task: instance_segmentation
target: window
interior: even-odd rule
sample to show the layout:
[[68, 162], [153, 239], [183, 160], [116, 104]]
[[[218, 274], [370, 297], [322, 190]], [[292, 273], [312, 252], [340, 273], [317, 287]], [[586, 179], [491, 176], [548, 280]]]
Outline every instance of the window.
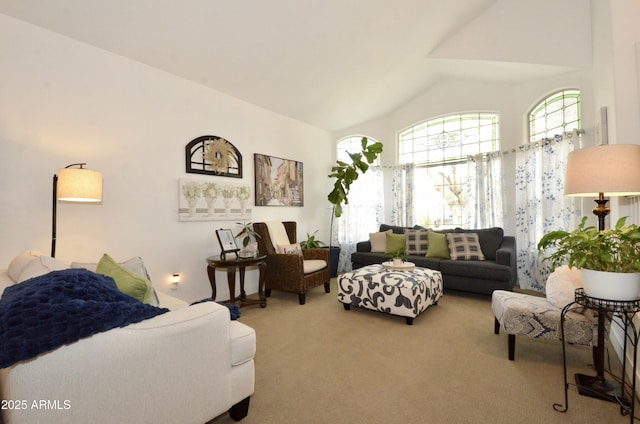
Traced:
[[465, 113], [436, 118], [418, 124], [401, 132], [398, 138], [398, 163], [412, 163], [416, 166], [414, 179], [415, 193], [415, 213], [416, 224], [431, 228], [451, 228], [465, 225], [468, 221], [465, 217], [469, 197], [482, 198], [469, 190], [475, 190], [468, 183], [472, 176], [467, 161], [470, 157], [499, 151], [499, 115], [494, 113]]
[[567, 155], [580, 144], [572, 137], [564, 137], [564, 133], [573, 133], [574, 128], [579, 130], [581, 125], [580, 92], [574, 89], [565, 89], [548, 96], [532, 108], [529, 115], [529, 130], [528, 143], [516, 152], [515, 199], [516, 244], [518, 249], [518, 282], [521, 288], [544, 291], [546, 278], [549, 273], [548, 263], [541, 264], [536, 246], [545, 233], [556, 230], [564, 230], [569, 231], [577, 225], [582, 215], [579, 207], [580, 201], [576, 198], [563, 196]]
[[[338, 271], [342, 272], [351, 270], [351, 263], [350, 256], [356, 249], [357, 242], [368, 239], [369, 233], [377, 229], [382, 221], [384, 212], [383, 206], [383, 181], [381, 169], [377, 164], [379, 156], [375, 163], [370, 165], [369, 170], [358, 178], [351, 186], [349, 196], [349, 204], [343, 206], [343, 213], [341, 218], [333, 221], [332, 241], [337, 240], [341, 248]], [[348, 153], [357, 153], [362, 150], [361, 143], [363, 136], [349, 136], [338, 141], [336, 145], [337, 152], [337, 159], [348, 163], [352, 163]], [[368, 136], [370, 143], [378, 141]]]
[[581, 118], [580, 95], [579, 90], [563, 90], [548, 97], [534, 107], [529, 115], [529, 136], [530, 142], [535, 142], [548, 138], [552, 138], [556, 135], [561, 135], [572, 130], [581, 128]]
[[[357, 153], [362, 150], [361, 141], [364, 136], [349, 136], [342, 139], [337, 142], [337, 160], [343, 161], [351, 164], [351, 158], [349, 157], [349, 153]], [[375, 161], [372, 165], [379, 165], [379, 156]], [[372, 138], [368, 137], [370, 144], [377, 141]]]

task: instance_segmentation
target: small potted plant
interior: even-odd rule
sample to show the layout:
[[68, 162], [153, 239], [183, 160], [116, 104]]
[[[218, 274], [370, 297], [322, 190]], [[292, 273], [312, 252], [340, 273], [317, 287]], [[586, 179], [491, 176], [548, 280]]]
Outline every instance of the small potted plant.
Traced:
[[240, 230], [238, 232], [235, 236], [235, 238], [241, 238], [242, 249], [239, 256], [246, 258], [250, 258], [255, 256], [255, 249], [248, 249], [251, 242], [256, 240], [261, 236], [254, 230], [251, 222], [245, 224], [239, 222], [235, 223], [240, 226]]
[[386, 258], [387, 257], [393, 258], [392, 259], [393, 266], [397, 267], [402, 266], [404, 262], [406, 262], [407, 257], [404, 249], [399, 249], [393, 253], [385, 254]]
[[312, 234], [307, 233], [307, 239], [303, 241], [299, 242], [302, 249], [307, 249], [319, 248], [326, 244], [324, 242], [317, 239], [316, 240], [316, 236], [317, 230]]
[[634, 224], [626, 226], [626, 216], [619, 219], [614, 228], [600, 231], [595, 227], [586, 225], [587, 217], [583, 217], [579, 226], [574, 230], [570, 232], [560, 230], [551, 232], [543, 236], [538, 244], [538, 252], [544, 257], [543, 261], [550, 261], [552, 270], [561, 265], [566, 264], [571, 268], [577, 268], [582, 270], [583, 283], [585, 295], [602, 299], [624, 301], [637, 299], [640, 295], [640, 227]]

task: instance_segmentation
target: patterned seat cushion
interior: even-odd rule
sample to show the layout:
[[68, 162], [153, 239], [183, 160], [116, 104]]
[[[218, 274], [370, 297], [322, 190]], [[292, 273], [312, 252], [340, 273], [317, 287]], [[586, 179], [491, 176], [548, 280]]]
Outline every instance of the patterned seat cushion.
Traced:
[[[494, 315], [506, 333], [515, 335], [536, 338], [561, 340], [560, 321], [562, 309], [549, 302], [546, 298], [508, 291], [498, 290], [493, 292], [492, 299], [492, 308]], [[593, 311], [583, 308], [578, 308], [567, 313], [565, 317], [564, 330], [566, 342], [592, 346], [597, 345], [597, 316]]]

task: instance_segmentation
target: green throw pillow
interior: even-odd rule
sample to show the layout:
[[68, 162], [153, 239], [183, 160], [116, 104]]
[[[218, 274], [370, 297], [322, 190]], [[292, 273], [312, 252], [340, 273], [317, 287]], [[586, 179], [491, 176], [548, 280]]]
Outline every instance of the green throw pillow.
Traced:
[[426, 256], [432, 258], [437, 258], [450, 259], [450, 256], [447, 241], [446, 234], [441, 233], [437, 233], [433, 231], [429, 231], [428, 236], [428, 250]]
[[124, 293], [137, 299], [143, 303], [153, 305], [153, 291], [150, 282], [145, 278], [124, 268], [113, 260], [108, 254], [104, 254], [97, 266], [96, 273], [108, 276], [113, 278], [119, 290]]
[[399, 255], [404, 254], [405, 250], [406, 242], [406, 236], [403, 234], [397, 234], [390, 232], [385, 233], [386, 241], [385, 256]]

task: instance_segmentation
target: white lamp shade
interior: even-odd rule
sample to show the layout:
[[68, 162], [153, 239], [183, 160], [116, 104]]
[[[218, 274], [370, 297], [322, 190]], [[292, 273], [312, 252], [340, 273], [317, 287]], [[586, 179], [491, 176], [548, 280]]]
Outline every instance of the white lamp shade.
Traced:
[[102, 173], [82, 168], [63, 168], [58, 171], [57, 192], [57, 199], [62, 201], [75, 202], [102, 202]]
[[601, 193], [608, 197], [615, 196], [640, 195], [640, 145], [622, 144], [613, 144], [584, 148], [570, 152], [568, 156], [564, 194], [568, 196], [583, 197], [597, 197]]

